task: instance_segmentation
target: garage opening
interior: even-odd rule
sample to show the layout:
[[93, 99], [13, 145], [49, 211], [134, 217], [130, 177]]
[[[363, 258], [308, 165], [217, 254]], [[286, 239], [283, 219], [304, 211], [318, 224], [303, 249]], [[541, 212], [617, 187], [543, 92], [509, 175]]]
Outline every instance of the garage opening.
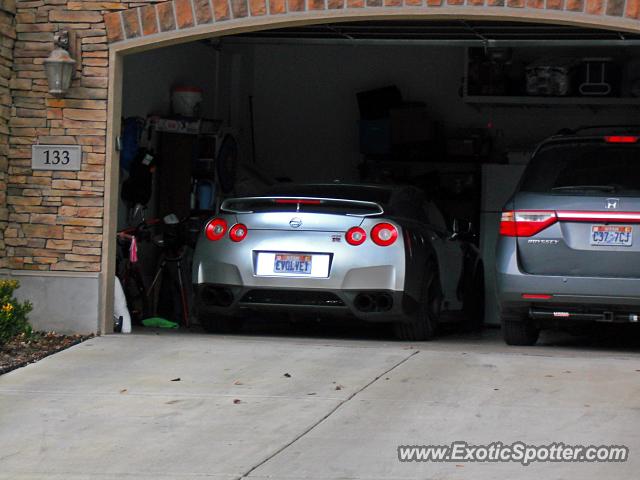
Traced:
[[[216, 215], [224, 198], [248, 195], [271, 185], [293, 183], [412, 185], [423, 191], [439, 213], [436, 221], [449, 233], [462, 232], [479, 249], [484, 267], [485, 324], [497, 324], [493, 274], [493, 256], [501, 208], [514, 189], [536, 143], [558, 131], [588, 125], [633, 125], [640, 105], [640, 36], [626, 33], [557, 25], [475, 21], [374, 21], [305, 26], [212, 38], [125, 56], [124, 63], [118, 232], [118, 272], [134, 325], [153, 317], [149, 324], [188, 327], [196, 325], [191, 284], [193, 250], [206, 222]], [[440, 268], [462, 269], [462, 263], [452, 263]], [[314, 298], [316, 302], [337, 301], [329, 296]], [[218, 302], [228, 293], [222, 290], [214, 294]]]

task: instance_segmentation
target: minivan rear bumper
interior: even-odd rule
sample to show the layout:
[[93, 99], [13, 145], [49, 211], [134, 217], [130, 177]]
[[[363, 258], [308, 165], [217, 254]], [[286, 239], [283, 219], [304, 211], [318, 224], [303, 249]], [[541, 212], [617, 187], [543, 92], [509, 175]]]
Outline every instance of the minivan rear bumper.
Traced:
[[[541, 275], [526, 274], [520, 270], [517, 260], [517, 246], [514, 238], [506, 237], [501, 237], [498, 241], [496, 269], [496, 276], [498, 300], [503, 307], [526, 307], [534, 305], [607, 305], [622, 307], [635, 307], [640, 306], [640, 271], [637, 278], [585, 277]], [[522, 295], [549, 295], [549, 298], [525, 299]]]

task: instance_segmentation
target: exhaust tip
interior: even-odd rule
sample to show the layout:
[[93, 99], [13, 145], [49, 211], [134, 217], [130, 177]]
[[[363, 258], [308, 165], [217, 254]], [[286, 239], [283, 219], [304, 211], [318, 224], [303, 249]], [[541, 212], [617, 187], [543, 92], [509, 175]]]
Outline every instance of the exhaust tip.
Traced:
[[384, 293], [376, 295], [375, 300], [376, 311], [384, 312], [392, 309], [393, 303], [393, 299], [388, 293]]
[[375, 304], [373, 299], [370, 294], [365, 294], [361, 293], [356, 296], [354, 302], [354, 307], [358, 310], [362, 312], [370, 312], [374, 310]]
[[354, 307], [359, 311], [368, 313], [369, 312], [385, 312], [391, 310], [393, 306], [393, 297], [387, 293], [359, 293], [354, 300]]
[[201, 296], [202, 301], [207, 305], [212, 306], [217, 306], [226, 307], [230, 306], [233, 302], [233, 294], [230, 289], [223, 287], [206, 286], [202, 291]]

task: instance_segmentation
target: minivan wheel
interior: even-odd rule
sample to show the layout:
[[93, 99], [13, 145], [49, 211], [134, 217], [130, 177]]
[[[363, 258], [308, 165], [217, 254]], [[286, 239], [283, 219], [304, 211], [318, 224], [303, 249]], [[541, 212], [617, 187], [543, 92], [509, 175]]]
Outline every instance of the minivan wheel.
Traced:
[[540, 329], [536, 327], [530, 319], [526, 319], [524, 318], [516, 320], [502, 318], [502, 325], [503, 337], [506, 344], [516, 346], [531, 346], [535, 344], [539, 337]]
[[421, 296], [417, 312], [413, 315], [409, 321], [396, 323], [394, 325], [395, 336], [400, 340], [411, 341], [419, 341], [430, 340], [435, 336], [439, 317], [441, 297], [439, 283], [439, 277], [433, 266], [427, 266], [427, 274], [421, 289]]

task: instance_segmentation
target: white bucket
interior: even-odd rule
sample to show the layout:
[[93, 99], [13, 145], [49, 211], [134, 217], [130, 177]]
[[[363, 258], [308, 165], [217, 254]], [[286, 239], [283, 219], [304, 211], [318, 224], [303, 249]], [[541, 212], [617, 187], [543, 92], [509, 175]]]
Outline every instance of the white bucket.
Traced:
[[200, 115], [200, 109], [203, 97], [203, 93], [201, 89], [194, 87], [175, 87], [172, 91], [171, 99], [172, 103], [172, 110], [174, 114], [187, 117], [196, 117]]

